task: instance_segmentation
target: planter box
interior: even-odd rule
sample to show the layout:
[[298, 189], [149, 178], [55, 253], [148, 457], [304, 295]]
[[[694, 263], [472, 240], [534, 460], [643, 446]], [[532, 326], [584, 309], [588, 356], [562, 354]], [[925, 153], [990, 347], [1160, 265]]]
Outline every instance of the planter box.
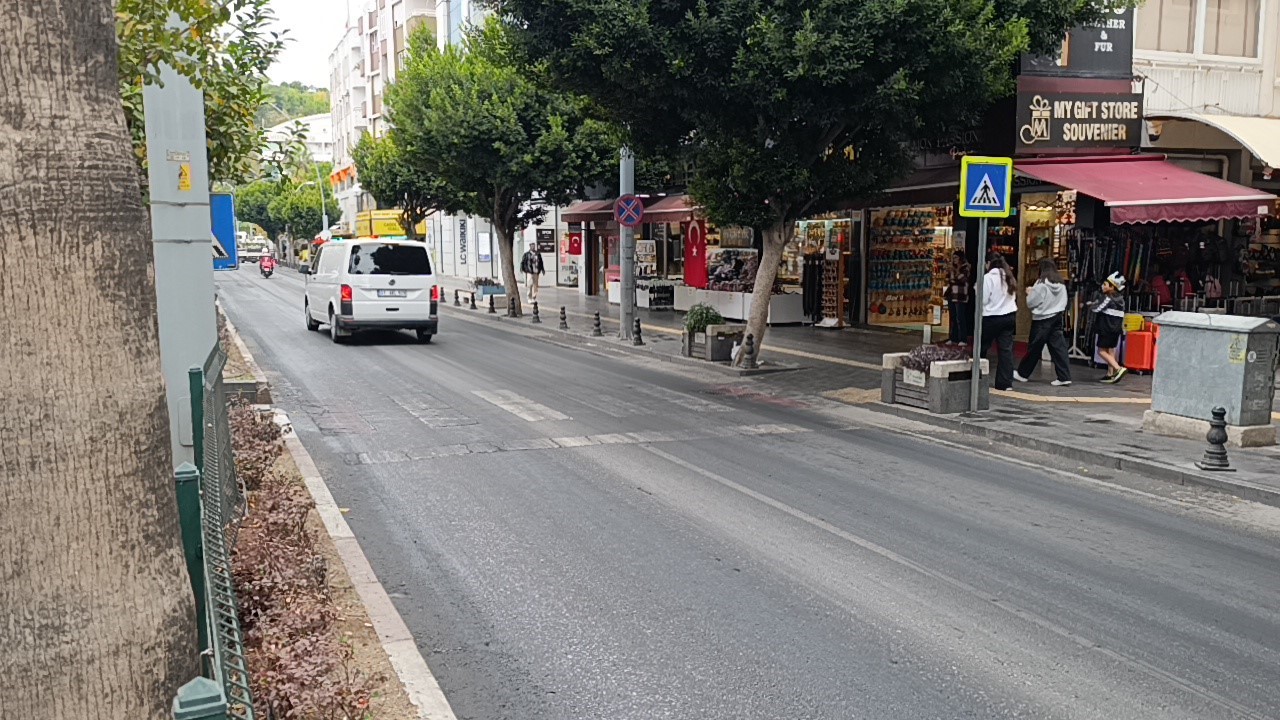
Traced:
[[477, 286], [474, 289], [478, 297], [485, 297], [489, 295], [505, 295], [506, 291], [505, 287], [500, 285], [493, 286], [487, 285], [483, 285]]
[[[882, 362], [882, 402], [889, 404], [900, 404], [940, 414], [952, 414], [966, 412], [970, 409], [970, 382], [972, 375], [972, 361], [964, 360], [932, 363], [927, 374], [903, 368], [901, 363], [907, 357], [907, 353], [884, 354]], [[983, 359], [980, 364], [981, 377], [978, 410], [989, 409], [990, 372], [989, 362]]]
[[686, 330], [683, 334], [683, 354], [688, 357], [715, 362], [727, 362], [731, 360], [733, 344], [742, 342], [745, 336], [745, 325], [709, 325], [705, 332], [690, 334]]

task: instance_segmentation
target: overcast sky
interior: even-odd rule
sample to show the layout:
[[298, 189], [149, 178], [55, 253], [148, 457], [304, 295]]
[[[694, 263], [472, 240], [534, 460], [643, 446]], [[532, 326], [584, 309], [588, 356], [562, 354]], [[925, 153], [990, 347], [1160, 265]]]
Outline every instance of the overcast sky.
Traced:
[[[327, 89], [329, 82], [329, 56], [341, 38], [346, 22], [348, 0], [272, 0], [271, 6], [278, 19], [277, 29], [287, 29], [289, 41], [268, 74], [273, 83], [296, 81]], [[364, 0], [349, 0], [354, 5], [361, 5]]]

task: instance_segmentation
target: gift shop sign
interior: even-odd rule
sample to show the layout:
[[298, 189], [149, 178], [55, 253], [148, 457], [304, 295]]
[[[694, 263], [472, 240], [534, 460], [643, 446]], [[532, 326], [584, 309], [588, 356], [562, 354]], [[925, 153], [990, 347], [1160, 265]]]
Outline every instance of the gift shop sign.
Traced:
[[1029, 92], [1018, 93], [1017, 124], [1017, 148], [1019, 153], [1035, 153], [1054, 149], [1121, 148], [1140, 147], [1143, 129], [1142, 95], [1137, 93], [1111, 94]]

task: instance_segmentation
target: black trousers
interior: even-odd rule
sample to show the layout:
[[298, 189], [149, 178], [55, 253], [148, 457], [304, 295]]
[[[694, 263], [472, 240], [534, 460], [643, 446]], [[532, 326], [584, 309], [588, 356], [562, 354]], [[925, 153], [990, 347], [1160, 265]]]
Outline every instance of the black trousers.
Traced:
[[994, 388], [1000, 390], [1006, 390], [1012, 388], [1014, 366], [1013, 349], [1014, 335], [1016, 328], [1016, 312], [1004, 315], [983, 317], [982, 336], [980, 355], [985, 357], [993, 342], [998, 348]]
[[1060, 313], [1050, 318], [1039, 320], [1033, 320], [1027, 350], [1017, 369], [1018, 374], [1024, 378], [1030, 378], [1038, 366], [1045, 346], [1048, 345], [1057, 380], [1067, 382], [1071, 380], [1069, 361], [1069, 348], [1063, 332], [1063, 314]]
[[958, 343], [967, 343], [972, 336], [973, 314], [972, 303], [949, 301], [949, 340]]

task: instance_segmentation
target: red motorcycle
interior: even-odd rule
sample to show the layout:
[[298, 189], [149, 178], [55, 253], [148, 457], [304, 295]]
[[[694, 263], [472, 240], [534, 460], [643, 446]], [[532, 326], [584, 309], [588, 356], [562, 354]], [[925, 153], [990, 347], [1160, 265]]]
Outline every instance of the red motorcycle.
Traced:
[[273, 256], [267, 255], [259, 261], [260, 272], [264, 278], [270, 278], [276, 266], [276, 261]]

